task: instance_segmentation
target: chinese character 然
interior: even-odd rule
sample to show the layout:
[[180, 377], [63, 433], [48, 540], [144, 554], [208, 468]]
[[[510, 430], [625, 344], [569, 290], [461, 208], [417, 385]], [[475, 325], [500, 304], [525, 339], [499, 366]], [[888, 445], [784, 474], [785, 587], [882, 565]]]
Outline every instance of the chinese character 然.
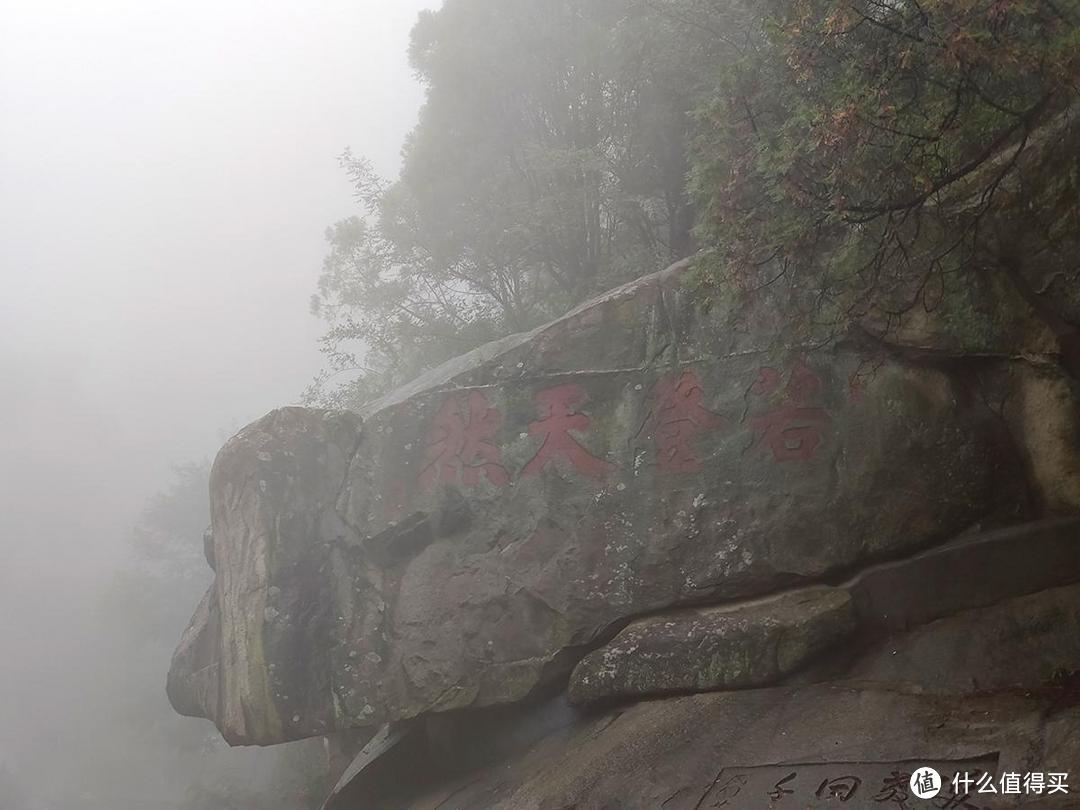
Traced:
[[1050, 795], [1057, 793], [1068, 793], [1068, 786], [1067, 782], [1068, 772], [1062, 773], [1052, 772], [1048, 774], [1048, 780], [1047, 788]]
[[529, 435], [540, 437], [542, 442], [538, 451], [522, 470], [522, 476], [537, 474], [558, 457], [564, 459], [578, 472], [593, 478], [600, 478], [613, 469], [615, 465], [593, 456], [568, 431], [584, 432], [591, 422], [588, 416], [575, 409], [588, 399], [585, 390], [576, 384], [567, 384], [536, 393], [535, 399], [540, 418], [529, 425]]
[[905, 788], [909, 786], [911, 774], [898, 771], [893, 771], [890, 776], [884, 779], [882, 789], [872, 798], [877, 803], [892, 802], [905, 809], [909, 807], [907, 803], [908, 795]]
[[814, 795], [818, 798], [838, 798], [840, 802], [846, 802], [853, 798], [861, 784], [861, 779], [854, 776], [843, 776], [833, 779], [824, 779]]
[[783, 786], [796, 778], [798, 772], [793, 772], [782, 779], [778, 781], [772, 790], [768, 794], [771, 800], [778, 801], [786, 795], [792, 795], [794, 791]]
[[[761, 434], [761, 439], [770, 449], [775, 459], [780, 462], [811, 460], [824, 440], [823, 433], [831, 420], [823, 408], [809, 406], [809, 401], [818, 394], [822, 386], [820, 378], [803, 363], [799, 361], [793, 369], [789, 377], [781, 406], [770, 412], [753, 419], [751, 424], [755, 432]], [[750, 393], [759, 396], [768, 396], [780, 390], [782, 375], [777, 370], [770, 368], [761, 368], [757, 379], [750, 389]]]
[[421, 488], [427, 490], [439, 483], [460, 483], [466, 485], [477, 485], [482, 475], [494, 486], [502, 487], [509, 483], [509, 475], [501, 463], [499, 448], [492, 442], [502, 423], [502, 415], [497, 409], [490, 407], [484, 394], [478, 390], [467, 393], [448, 396], [437, 412], [428, 436], [423, 466], [418, 478]]
[[1021, 776], [1019, 773], [1007, 772], [1002, 774], [1000, 781], [1001, 789], [1001, 794], [1020, 794], [1020, 782]]
[[725, 420], [703, 407], [704, 392], [695, 371], [686, 371], [678, 376], [672, 375], [659, 380], [653, 391], [653, 409], [648, 420], [652, 430], [657, 448], [657, 460], [660, 471], [675, 473], [692, 473], [701, 471], [701, 464], [694, 451], [693, 442], [697, 435], [705, 430], [722, 426]]

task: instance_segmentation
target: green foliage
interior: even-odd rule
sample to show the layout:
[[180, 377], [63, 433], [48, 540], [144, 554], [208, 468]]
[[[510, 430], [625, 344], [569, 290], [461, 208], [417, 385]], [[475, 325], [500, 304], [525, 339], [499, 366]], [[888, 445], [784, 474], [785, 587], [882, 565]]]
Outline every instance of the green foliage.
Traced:
[[1028, 257], [1070, 253], [1078, 211], [1075, 179], [1078, 157], [1074, 118], [1080, 57], [1077, 0], [801, 0], [793, 3], [774, 0], [756, 8], [754, 31], [737, 61], [724, 69], [713, 99], [698, 110], [699, 134], [694, 145], [692, 189], [700, 208], [699, 236], [713, 249], [707, 265], [713, 279], [744, 294], [768, 285], [785, 285], [804, 328], [840, 329], [853, 320], [872, 319], [888, 332], [916, 307], [929, 311], [967, 273], [998, 270], [1023, 285]]
[[[666, 4], [611, 0], [448, 0], [440, 11], [423, 13], [413, 32], [410, 58], [428, 93], [418, 124], [404, 147], [401, 177], [391, 184], [376, 176], [367, 162], [346, 152], [342, 159], [364, 211], [327, 231], [330, 248], [312, 308], [330, 324], [324, 342], [332, 373], [357, 372], [358, 380], [336, 390], [336, 404], [356, 404], [434, 365], [493, 338], [534, 327], [589, 296], [691, 252], [692, 211], [685, 190], [689, 110], [703, 86], [699, 64], [717, 45], [704, 30], [691, 35]], [[335, 402], [333, 386], [322, 385], [313, 398]]]
[[1001, 275], [1060, 336], [1076, 329], [1080, 275], [1074, 260], [1080, 228], [1080, 129], [1075, 123], [1080, 47], [1080, 0], [703, 0], [448, 0], [440, 11], [420, 15], [409, 55], [428, 92], [418, 125], [405, 144], [401, 177], [388, 184], [349, 152], [341, 158], [364, 210], [327, 231], [330, 248], [312, 307], [329, 322], [324, 345], [331, 369], [309, 397], [331, 404], [353, 406], [487, 340], [536, 326], [590, 295], [704, 247], [702, 267], [720, 295], [738, 298], [768, 289], [789, 310], [792, 338], [826, 341], [856, 322], [884, 337], [912, 316], [936, 310], [948, 296], [949, 328], [969, 336], [986, 331], [964, 314], [981, 305], [969, 291], [1000, 289], [998, 282], [974, 283], [972, 274]]

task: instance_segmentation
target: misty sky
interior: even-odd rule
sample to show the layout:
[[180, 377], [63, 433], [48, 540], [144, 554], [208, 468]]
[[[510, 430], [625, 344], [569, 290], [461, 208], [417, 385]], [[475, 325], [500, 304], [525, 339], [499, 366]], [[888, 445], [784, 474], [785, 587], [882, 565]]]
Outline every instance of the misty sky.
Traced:
[[348, 185], [335, 160], [345, 146], [371, 158], [382, 173], [396, 174], [401, 141], [414, 122], [422, 92], [406, 63], [407, 34], [419, 9], [438, 5], [420, 0], [179, 0], [0, 0], [0, 382], [4, 417], [0, 425], [0, 586], [26, 582], [58, 558], [90, 564], [106, 559], [108, 539], [127, 525], [148, 494], [161, 487], [170, 462], [212, 456], [223, 435], [278, 405], [294, 402], [321, 364], [316, 343], [321, 324], [306, 311], [324, 250], [323, 229], [354, 211]]
[[[31, 780], [44, 781], [59, 757], [70, 761], [107, 726], [91, 672], [122, 674], [126, 662], [102, 660], [93, 627], [99, 599], [128, 549], [124, 540], [148, 496], [168, 485], [170, 463], [212, 457], [224, 436], [276, 406], [295, 402], [320, 367], [319, 322], [307, 312], [324, 251], [323, 229], [355, 211], [349, 186], [335, 159], [346, 146], [372, 159], [383, 174], [397, 173], [401, 141], [414, 124], [422, 93], [406, 63], [408, 32], [424, 0], [60, 0], [0, 0], [0, 559], [0, 764], [13, 761]], [[66, 762], [63, 778], [77, 779], [76, 762]]]

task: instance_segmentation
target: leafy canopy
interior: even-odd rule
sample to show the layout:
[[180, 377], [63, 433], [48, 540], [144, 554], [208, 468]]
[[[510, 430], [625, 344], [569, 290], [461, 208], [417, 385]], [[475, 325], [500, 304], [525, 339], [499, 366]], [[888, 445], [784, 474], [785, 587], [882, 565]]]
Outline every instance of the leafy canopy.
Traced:
[[401, 177], [391, 184], [376, 175], [366, 160], [346, 152], [342, 159], [364, 210], [328, 230], [329, 249], [313, 306], [330, 324], [323, 344], [334, 372], [352, 373], [357, 379], [334, 392], [324, 384], [322, 398], [353, 405], [442, 361], [498, 336], [535, 327], [589, 296], [691, 252], [693, 213], [685, 188], [689, 111], [702, 87], [701, 60], [717, 46], [705, 35], [685, 37], [685, 26], [647, 3], [617, 0], [448, 0], [440, 11], [423, 13], [413, 32], [410, 58], [428, 93], [418, 123], [404, 147]]
[[[973, 274], [985, 271], [1004, 273], [1032, 301], [1029, 262], [1058, 263], [1076, 282], [1075, 254], [1078, 160], [1075, 108], [1080, 51], [1080, 4], [1071, 0], [771, 0], [758, 8], [754, 37], [739, 59], [724, 70], [713, 100], [698, 111], [700, 131], [694, 147], [693, 191], [700, 206], [702, 240], [716, 249], [709, 261], [712, 277], [742, 291], [780, 283], [793, 291], [806, 325], [840, 329], [853, 320], [875, 323], [884, 336], [917, 306], [929, 309], [950, 289], [970, 283]], [[1045, 316], [1063, 330], [1060, 316], [1041, 305]]]
[[[347, 152], [342, 158], [363, 213], [333, 225], [314, 308], [330, 325], [324, 341], [332, 372], [310, 394], [330, 404], [354, 406], [444, 360], [501, 335], [532, 328], [593, 294], [705, 247], [703, 266], [718, 296], [749, 295], [765, 287], [782, 294], [794, 339], [829, 340], [856, 324], [886, 339], [914, 316], [942, 306], [961, 315], [981, 306], [978, 289], [1008, 287], [1079, 352], [1080, 128], [1075, 123], [1080, 54], [1080, 0], [533, 0], [447, 0], [440, 11], [423, 13], [414, 30], [410, 56], [428, 94], [419, 123], [404, 147], [402, 175], [392, 184], [377, 176], [366, 161]], [[335, 372], [353, 378], [334, 388]]]

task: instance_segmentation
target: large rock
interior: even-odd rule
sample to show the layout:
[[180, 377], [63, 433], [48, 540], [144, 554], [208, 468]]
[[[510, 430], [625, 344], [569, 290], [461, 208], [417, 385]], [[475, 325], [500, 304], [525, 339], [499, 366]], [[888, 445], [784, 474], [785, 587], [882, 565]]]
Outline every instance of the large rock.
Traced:
[[[1075, 772], [1080, 763], [1080, 586], [1071, 584], [983, 605], [987, 592], [972, 594], [975, 607], [906, 631], [884, 632], [871, 620], [870, 631], [790, 678], [782, 688], [730, 691], [609, 706], [603, 711], [573, 712], [564, 694], [543, 703], [433, 716], [388, 730], [398, 747], [374, 746], [363, 752], [327, 802], [325, 810], [417, 810], [435, 807], [445, 810], [670, 808], [865, 807], [932, 808], [1077, 807]], [[1022, 787], [1014, 795], [954, 794], [949, 781], [952, 773], [990, 772], [997, 787], [1007, 774], [1068, 773], [1069, 790], [1035, 794]], [[946, 777], [942, 794], [931, 801], [917, 801], [906, 786], [913, 769], [930, 764]], [[1052, 530], [1061, 545], [1080, 542], [1076, 521], [1010, 534], [1017, 559], [1025, 554], [1024, 542]], [[971, 561], [1003, 535], [964, 545]], [[925, 572], [926, 557], [906, 565], [913, 584]], [[616, 668], [643, 665], [629, 654], [613, 662]], [[1046, 537], [1033, 544], [1035, 554], [1046, 549]], [[684, 656], [704, 641], [692, 637]], [[1024, 593], [1032, 581], [1016, 583], [1015, 592]], [[1080, 573], [1075, 557], [1070, 566], [1074, 581]]]
[[[325, 668], [306, 669], [308, 662], [324, 659], [335, 620], [334, 571], [345, 572], [325, 556], [328, 540], [343, 535], [344, 525], [333, 507], [346, 478], [348, 464], [359, 443], [361, 419], [353, 414], [292, 408], [274, 412], [231, 439], [216, 460], [211, 474], [214, 582], [177, 649], [168, 679], [168, 694], [178, 712], [213, 717], [230, 742], [268, 742], [282, 739], [282, 719], [278, 712], [252, 711], [252, 707], [325, 699], [328, 695]], [[279, 685], [286, 680], [309, 693], [290, 697]]]
[[222, 449], [212, 474], [214, 589], [185, 637], [170, 676], [170, 694], [178, 710], [212, 718], [231, 742], [264, 744], [442, 711], [518, 701], [569, 670], [580, 656], [633, 617], [676, 606], [757, 596], [933, 546], [981, 521], [1012, 519], [1023, 513], [1026, 484], [1003, 422], [952, 366], [908, 361], [876, 345], [785, 346], [775, 339], [782, 319], [764, 299], [750, 306], [722, 305], [683, 285], [683, 266], [620, 288], [529, 334], [493, 343], [442, 367], [355, 416], [299, 409], [277, 411], [245, 429]]
[[727, 607], [695, 608], [676, 614], [667, 614], [633, 622], [610, 643], [586, 656], [574, 670], [569, 685], [570, 700], [579, 704], [617, 698], [628, 699], [683, 692], [741, 688], [773, 684], [829, 648], [855, 634], [858, 625], [849, 592], [840, 588], [816, 587]]
[[[342, 790], [327, 806], [327, 810], [622, 810], [761, 810], [791, 808], [933, 809], [980, 810], [1005, 807], [1076, 808], [1080, 712], [1075, 694], [1060, 689], [1037, 694], [931, 695], [900, 687], [839, 683], [696, 695], [651, 701], [578, 719], [552, 731], [527, 747], [515, 745], [502, 731], [503, 752], [472, 768], [460, 752], [469, 747], [469, 737], [461, 737], [455, 753], [414, 735], [399, 752], [356, 772], [349, 792]], [[975, 789], [955, 793], [951, 784], [954, 774], [990, 774], [998, 791], [1006, 774], [1065, 773], [1066, 792], [981, 796]], [[914, 770], [932, 765], [943, 778], [943, 791], [931, 801], [913, 797], [909, 781]], [[465, 763], [461, 771], [448, 767], [447, 761]]]

